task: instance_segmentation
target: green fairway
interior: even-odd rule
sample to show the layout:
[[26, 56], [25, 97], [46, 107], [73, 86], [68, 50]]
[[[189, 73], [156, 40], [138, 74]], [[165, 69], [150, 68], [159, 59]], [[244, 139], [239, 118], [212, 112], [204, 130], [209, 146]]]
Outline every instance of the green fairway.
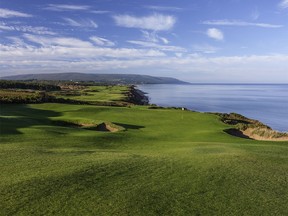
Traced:
[[[104, 107], [88, 105], [50, 104], [35, 104], [33, 105], [1, 105], [0, 186], [0, 215], [288, 215], [288, 142], [258, 141], [231, 136], [222, 131], [231, 127], [222, 123], [217, 115], [171, 109], [149, 109], [145, 106], [119, 107]], [[96, 131], [92, 129], [56, 124], [60, 121], [64, 122], [93, 123], [110, 122], [126, 129], [115, 133]]]
[[53, 94], [57, 97], [61, 97], [66, 99], [70, 99], [79, 101], [94, 102], [105, 102], [120, 101], [125, 99], [125, 95], [122, 94], [129, 92], [129, 88], [128, 86], [124, 86], [118, 85], [120, 86], [112, 85], [108, 85], [106, 86], [86, 86], [86, 87], [82, 89], [70, 90], [60, 91]]

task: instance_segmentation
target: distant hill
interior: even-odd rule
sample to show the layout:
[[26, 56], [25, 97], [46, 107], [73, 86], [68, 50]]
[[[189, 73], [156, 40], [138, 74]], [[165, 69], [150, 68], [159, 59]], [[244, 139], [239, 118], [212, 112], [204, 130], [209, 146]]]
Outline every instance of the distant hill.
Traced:
[[56, 81], [54, 80], [71, 81], [93, 81], [99, 83], [122, 84], [189, 84], [189, 83], [174, 78], [168, 77], [157, 77], [146, 75], [124, 74], [95, 74], [75, 73], [52, 73], [48, 74], [34, 74], [18, 75], [2, 77], [0, 79], [7, 80], [51, 80]]

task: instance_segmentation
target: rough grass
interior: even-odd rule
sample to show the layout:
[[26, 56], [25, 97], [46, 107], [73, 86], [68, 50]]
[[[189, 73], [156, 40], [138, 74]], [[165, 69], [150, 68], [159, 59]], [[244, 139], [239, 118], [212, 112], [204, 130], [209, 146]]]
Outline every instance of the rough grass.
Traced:
[[[288, 142], [266, 142], [243, 139], [226, 134], [222, 131], [231, 127], [219, 121], [216, 115], [177, 110], [153, 110], [146, 107], [101, 107], [82, 105], [45, 104], [35, 105], [1, 105], [0, 186], [0, 215], [288, 215], [288, 209]], [[114, 133], [106, 133], [74, 127], [55, 125], [56, 121], [111, 122], [127, 129]]]
[[83, 89], [70, 90], [66, 90], [58, 92], [59, 93], [54, 93], [54, 95], [62, 98], [87, 102], [105, 102], [122, 101], [125, 99], [125, 95], [122, 93], [128, 92], [129, 90], [128, 86], [119, 86], [115, 85], [113, 86], [108, 85], [106, 86], [88, 86]]
[[3, 103], [24, 103], [22, 102], [31, 103], [40, 102], [42, 101], [42, 97], [39, 93], [39, 91], [27, 90], [18, 90], [0, 89], [0, 102]]
[[262, 123], [257, 120], [250, 119], [246, 117], [236, 113], [229, 113], [231, 114], [223, 113], [214, 113], [219, 116], [220, 116], [220, 120], [227, 124], [234, 125], [234, 127], [225, 131], [230, 134], [237, 136], [249, 138], [258, 140], [275, 141], [288, 141], [288, 133], [284, 133], [280, 132], [274, 130], [268, 126]]

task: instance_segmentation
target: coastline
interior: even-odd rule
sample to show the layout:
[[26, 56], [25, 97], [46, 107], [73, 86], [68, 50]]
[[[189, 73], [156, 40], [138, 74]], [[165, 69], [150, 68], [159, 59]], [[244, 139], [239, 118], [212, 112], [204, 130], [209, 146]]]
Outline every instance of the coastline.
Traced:
[[[204, 112], [202, 113], [213, 114], [219, 116], [221, 121], [229, 125], [233, 126], [233, 127], [223, 131], [233, 136], [250, 139], [256, 140], [267, 141], [288, 141], [288, 132], [280, 132], [257, 120], [252, 119], [237, 113], [230, 113], [208, 112]], [[140, 102], [139, 106], [140, 105], [150, 105], [149, 109], [178, 109], [190, 111], [195, 112], [199, 112], [197, 111], [191, 110], [185, 107], [163, 107], [156, 104], [149, 104], [149, 97], [146, 95], [150, 94], [140, 90], [138, 86], [133, 86], [132, 90]]]
[[129, 87], [129, 91], [128, 94], [127, 92], [128, 102], [138, 105], [149, 105], [149, 100], [148, 96], [145, 96], [148, 94], [144, 92], [139, 89], [138, 88], [137, 86], [133, 85]]
[[288, 85], [222, 85], [214, 84], [204, 85], [141, 85], [137, 86], [143, 91], [149, 93], [150, 103], [165, 107], [174, 107], [178, 106], [201, 112], [239, 113], [249, 118], [256, 119], [280, 132], [288, 132], [288, 110], [286, 109], [288, 102], [287, 93], [288, 89]]

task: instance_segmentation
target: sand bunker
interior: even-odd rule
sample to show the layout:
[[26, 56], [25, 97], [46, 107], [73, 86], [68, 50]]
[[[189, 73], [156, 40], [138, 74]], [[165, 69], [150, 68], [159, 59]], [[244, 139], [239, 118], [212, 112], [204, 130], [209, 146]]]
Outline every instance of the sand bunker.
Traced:
[[288, 141], [288, 134], [281, 133], [270, 129], [260, 128], [249, 128], [247, 129], [242, 131], [242, 133], [252, 139], [258, 140], [275, 141]]
[[227, 133], [231, 135], [240, 137], [245, 138], [257, 140], [272, 141], [288, 141], [288, 133], [284, 133], [273, 130], [273, 129], [257, 120], [251, 119], [236, 113], [229, 113], [231, 114], [223, 113], [216, 113], [224, 123], [231, 125], [234, 125], [234, 128], [223, 130]]
[[80, 128], [88, 130], [92, 130], [106, 132], [115, 132], [127, 130], [125, 128], [116, 124], [109, 122], [103, 122], [98, 124], [90, 123], [83, 123], [79, 121], [69, 121], [57, 120], [59, 121], [54, 121], [55, 124], [60, 126], [69, 127]]
[[126, 129], [121, 126], [114, 124], [110, 122], [104, 122], [102, 123], [97, 125], [95, 128], [96, 131], [111, 132], [116, 132], [125, 130]]

